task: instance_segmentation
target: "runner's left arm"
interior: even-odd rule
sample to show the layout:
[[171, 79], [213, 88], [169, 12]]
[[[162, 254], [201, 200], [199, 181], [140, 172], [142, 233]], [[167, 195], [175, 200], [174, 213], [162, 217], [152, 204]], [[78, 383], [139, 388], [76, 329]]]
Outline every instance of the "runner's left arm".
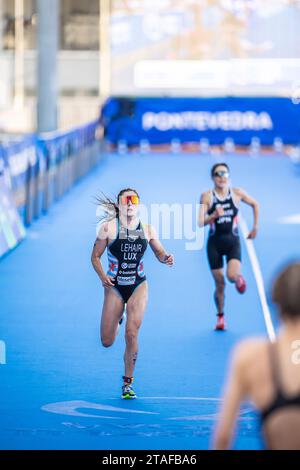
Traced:
[[171, 254], [167, 253], [159, 239], [155, 229], [152, 226], [148, 225], [149, 244], [155, 255], [160, 262], [169, 266], [173, 266], [174, 262], [174, 256]]
[[251, 207], [252, 207], [253, 211], [253, 216], [254, 220], [252, 229], [248, 235], [247, 239], [255, 239], [257, 235], [258, 228], [259, 212], [259, 206], [258, 202], [245, 191], [240, 188], [238, 188], [234, 190], [237, 195], [239, 199]]

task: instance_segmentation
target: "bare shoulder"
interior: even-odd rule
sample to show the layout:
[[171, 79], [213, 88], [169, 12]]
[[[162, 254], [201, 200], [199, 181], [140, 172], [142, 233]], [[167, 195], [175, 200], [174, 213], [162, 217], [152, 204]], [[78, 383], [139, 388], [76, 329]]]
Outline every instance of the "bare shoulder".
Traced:
[[202, 204], [205, 204], [210, 205], [211, 199], [211, 190], [208, 190], [204, 192], [201, 195], [201, 196], [200, 200]]
[[247, 194], [245, 190], [242, 188], [238, 187], [234, 187], [233, 189], [232, 187], [232, 192], [233, 198], [237, 205], [239, 205], [240, 202], [245, 200], [247, 198]]
[[149, 240], [156, 239], [157, 237], [157, 233], [155, 229], [152, 225], [143, 223], [143, 227], [147, 238]]
[[239, 197], [240, 199], [246, 192], [243, 188], [239, 187], [233, 187], [232, 190], [235, 196]]
[[251, 338], [246, 340], [241, 341], [235, 348], [233, 352], [233, 360], [236, 365], [248, 365], [254, 361], [258, 360], [266, 353], [269, 342], [263, 338]]
[[115, 238], [116, 234], [117, 226], [116, 218], [112, 220], [108, 221], [103, 221], [100, 226], [98, 232], [97, 238], [101, 240], [106, 239], [111, 239]]

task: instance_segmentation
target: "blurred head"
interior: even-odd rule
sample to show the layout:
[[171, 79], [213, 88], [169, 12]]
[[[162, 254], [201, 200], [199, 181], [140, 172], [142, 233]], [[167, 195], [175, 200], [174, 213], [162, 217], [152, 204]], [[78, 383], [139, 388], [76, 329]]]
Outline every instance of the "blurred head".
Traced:
[[283, 321], [300, 321], [300, 262], [298, 261], [290, 264], [282, 270], [276, 278], [273, 284], [272, 297], [273, 302], [278, 306], [281, 317]]
[[125, 217], [134, 217], [137, 215], [139, 207], [139, 196], [136, 190], [129, 188], [120, 191], [117, 198], [118, 202], [118, 207], [120, 215], [121, 214]]
[[221, 163], [213, 166], [211, 170], [211, 176], [214, 182], [215, 186], [216, 187], [222, 189], [226, 187], [228, 185], [229, 181], [230, 171], [228, 165], [225, 163]]

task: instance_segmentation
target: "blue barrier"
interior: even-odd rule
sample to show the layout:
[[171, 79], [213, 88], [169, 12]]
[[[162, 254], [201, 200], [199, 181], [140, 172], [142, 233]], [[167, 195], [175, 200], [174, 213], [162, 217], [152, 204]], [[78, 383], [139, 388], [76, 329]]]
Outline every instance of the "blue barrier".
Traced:
[[28, 172], [32, 167], [32, 171], [37, 171], [38, 160], [37, 157], [37, 139], [35, 135], [25, 137], [21, 142], [12, 143], [6, 146], [2, 147], [2, 156], [7, 177], [7, 182], [13, 193], [16, 204], [23, 220], [26, 220], [26, 214], [27, 184], [29, 175]]
[[211, 145], [223, 145], [227, 139], [232, 139], [235, 145], [249, 146], [254, 138], [259, 139], [262, 145], [273, 145], [274, 141], [279, 138], [286, 144], [294, 145], [300, 143], [300, 106], [295, 105], [289, 98], [224, 97], [226, 98], [110, 98], [102, 108], [102, 122], [104, 126], [106, 139], [114, 145], [123, 140], [130, 146], [139, 145], [140, 141], [145, 140], [152, 145], [169, 144], [176, 139], [183, 143], [198, 142], [202, 139], [207, 139]]
[[36, 210], [39, 211], [41, 205], [43, 211], [47, 211], [53, 202], [58, 199], [77, 181], [83, 176], [97, 163], [99, 155], [99, 142], [97, 138], [97, 130], [99, 126], [98, 120], [84, 126], [65, 133], [51, 133], [43, 135], [38, 141], [38, 148], [43, 164], [44, 172], [43, 176], [46, 180], [42, 197], [42, 202]]
[[[98, 163], [100, 154], [99, 143], [97, 136], [97, 130], [99, 126], [98, 120], [85, 126], [74, 129], [68, 132], [60, 132], [43, 135], [38, 137], [34, 135], [28, 136], [21, 141], [0, 147], [0, 217], [0, 253], [0, 257], [15, 246], [25, 235], [25, 230], [23, 224], [28, 225], [36, 218], [48, 211], [51, 205], [57, 200], [94, 166]], [[7, 210], [13, 216], [13, 222], [8, 219]], [[6, 207], [5, 214], [3, 207]]]
[[26, 234], [25, 229], [17, 209], [10, 186], [11, 182], [9, 174], [6, 166], [4, 152], [0, 148], [0, 258], [13, 249], [18, 245], [20, 241], [24, 239]]
[[37, 140], [35, 136], [31, 135], [32, 136], [28, 136], [19, 142], [11, 143], [1, 148], [1, 152], [5, 167], [8, 169], [10, 175], [11, 181], [12, 190], [15, 191], [20, 187], [25, 184], [26, 180], [26, 175], [28, 163], [29, 160], [34, 166], [36, 163], [36, 144]]

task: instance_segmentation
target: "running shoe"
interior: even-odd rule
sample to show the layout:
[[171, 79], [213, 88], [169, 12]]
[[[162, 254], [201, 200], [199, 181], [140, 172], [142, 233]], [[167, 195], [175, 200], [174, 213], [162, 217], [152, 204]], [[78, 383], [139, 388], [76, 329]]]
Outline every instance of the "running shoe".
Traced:
[[218, 314], [217, 316], [218, 318], [217, 323], [215, 329], [217, 331], [223, 331], [225, 330], [225, 326], [224, 315], [222, 314]]
[[132, 387], [132, 385], [128, 384], [124, 384], [122, 387], [122, 394], [121, 398], [124, 399], [136, 399], [137, 397]]
[[235, 284], [237, 291], [241, 294], [243, 294], [246, 290], [247, 287], [246, 282], [242, 275], [240, 275], [237, 280]]

